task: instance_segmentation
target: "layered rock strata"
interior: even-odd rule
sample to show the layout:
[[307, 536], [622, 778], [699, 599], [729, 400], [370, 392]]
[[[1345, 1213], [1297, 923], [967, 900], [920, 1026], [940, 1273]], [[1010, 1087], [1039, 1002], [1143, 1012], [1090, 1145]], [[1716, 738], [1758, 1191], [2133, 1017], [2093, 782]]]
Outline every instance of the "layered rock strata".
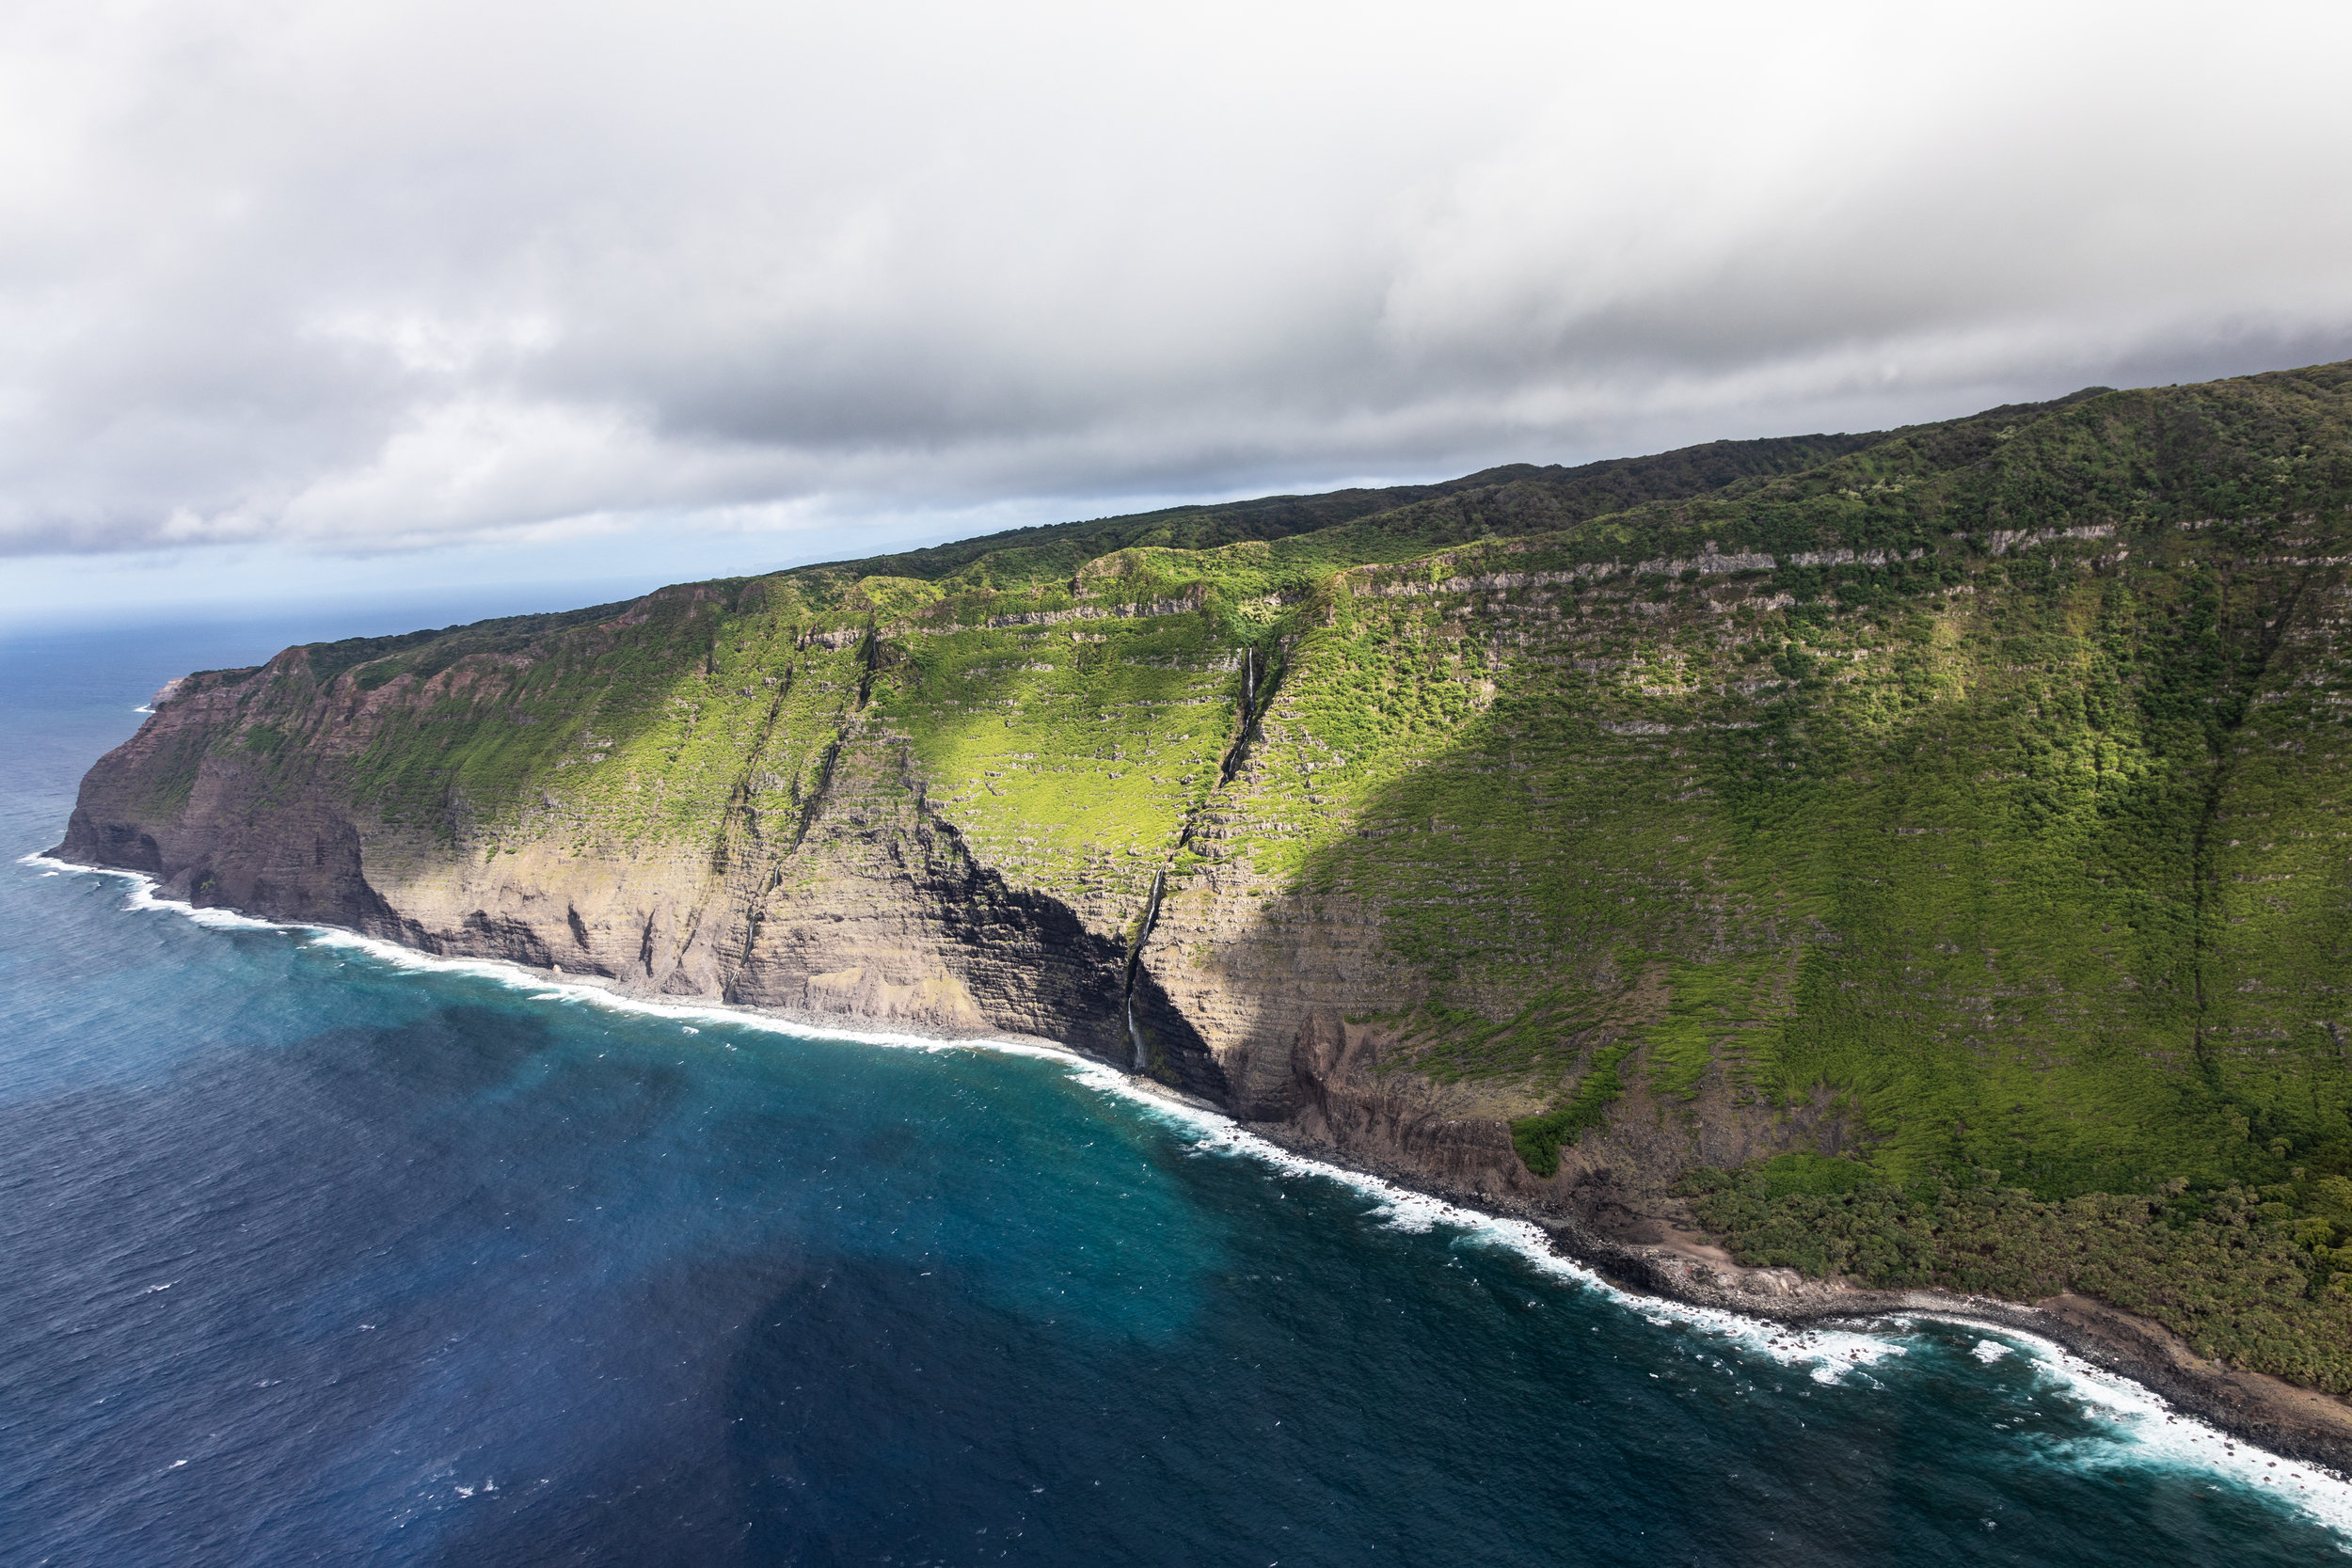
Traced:
[[[1692, 1170], [1770, 1169], [1782, 1198], [2002, 1181], [2045, 1204], [2095, 1193], [2221, 1192], [2300, 1260], [2301, 1306], [2247, 1288], [2244, 1308], [2332, 1323], [2329, 1162], [2352, 1151], [2344, 840], [2352, 836], [2352, 371], [2334, 368], [2196, 388], [2110, 394], [1876, 437], [1674, 455], [1597, 477], [1525, 470], [1413, 492], [1389, 512], [1362, 500], [1030, 532], [998, 546], [683, 587], [590, 612], [286, 650], [262, 666], [174, 681], [139, 734], [91, 769], [58, 855], [150, 873], [180, 897], [825, 1022], [1050, 1037], [1203, 1098], [1292, 1143], [1560, 1225], [1589, 1253], [1704, 1294], [1647, 1253], [1692, 1231], [1677, 1182]], [[2276, 1338], [2197, 1306], [2220, 1344]]]

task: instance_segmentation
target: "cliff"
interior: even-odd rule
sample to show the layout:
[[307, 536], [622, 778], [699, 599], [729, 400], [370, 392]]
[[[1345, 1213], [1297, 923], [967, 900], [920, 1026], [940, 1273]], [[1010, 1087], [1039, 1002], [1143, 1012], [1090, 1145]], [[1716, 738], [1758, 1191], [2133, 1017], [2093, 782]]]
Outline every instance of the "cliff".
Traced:
[[1205, 1097], [1297, 1144], [1571, 1225], [1597, 1246], [1683, 1245], [1881, 1289], [2093, 1296], [2163, 1325], [2194, 1355], [2339, 1394], [2352, 1390], [2352, 928], [2345, 792], [2352, 699], [2352, 365], [2183, 388], [2109, 392], [1867, 436], [1727, 444], [1581, 469], [1505, 468], [1440, 485], [1241, 503], [1038, 530], [883, 559], [666, 589], [632, 605], [287, 650], [258, 669], [190, 674], [87, 780], [59, 856], [148, 872], [190, 899], [825, 1020], [1048, 1036]]

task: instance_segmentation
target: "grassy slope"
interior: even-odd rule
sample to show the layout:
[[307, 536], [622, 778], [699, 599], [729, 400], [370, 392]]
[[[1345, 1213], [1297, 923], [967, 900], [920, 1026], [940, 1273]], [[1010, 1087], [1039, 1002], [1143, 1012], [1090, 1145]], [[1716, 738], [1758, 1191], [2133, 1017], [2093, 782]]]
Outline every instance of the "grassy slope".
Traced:
[[[1395, 946], [1427, 979], [1417, 1067], [1440, 1073], [1564, 1072], [1555, 1110], [1518, 1128], [1531, 1165], [1600, 1118], [1630, 1071], [1671, 1090], [1719, 1070], [1765, 1103], [1825, 1084], [1846, 1098], [1871, 1134], [1866, 1164], [1785, 1159], [1774, 1171], [1696, 1180], [1701, 1212], [1755, 1259], [2037, 1294], [2072, 1283], [2167, 1317], [2208, 1349], [2339, 1389], [2352, 1388], [2351, 1252], [2352, 1091], [2342, 1037], [2347, 959], [2344, 597], [2346, 376], [2340, 371], [2184, 392], [2118, 396], [2021, 428], [1937, 431], [1733, 498], [1630, 515], [1524, 549], [1457, 553], [1447, 572], [1563, 567], [1621, 546], [1696, 556], [1701, 540], [1786, 553], [1840, 542], [1928, 555], [1900, 568], [1780, 571], [1751, 594], [1622, 577], [1543, 605], [1541, 590], [1344, 603], [1301, 643], [1289, 703], [1301, 774], [1268, 790], [1302, 831], [1255, 848], [1318, 886], [1384, 900]], [[1636, 974], [1662, 963], [1674, 993], [1664, 1020], [1613, 1029]], [[2098, 521], [2113, 534], [1989, 554], [1995, 534]], [[2118, 1206], [2085, 1195], [2163, 1192], [2173, 1202]]]
[[[2090, 396], [1874, 437], [1727, 445], [1581, 470], [1502, 469], [1447, 485], [1179, 510], [675, 591], [637, 606], [310, 650], [311, 677], [400, 704], [363, 755], [293, 726], [297, 689], [255, 702], [234, 743], [294, 778], [328, 767], [377, 810], [477, 853], [526, 836], [618, 853], [723, 836], [730, 813], [804, 810], [836, 744], [903, 743], [936, 810], [1008, 879], [1060, 895], [1101, 930], [1127, 927], [1162, 865], [1297, 900], [1343, 896], [1378, 920], [1406, 1047], [1391, 1069], [1528, 1084], [1553, 1107], [1517, 1128], [1521, 1154], [1540, 1172], [1642, 1079], [1672, 1099], [1712, 1081], [1764, 1116], [1826, 1087], [1866, 1132], [1864, 1157], [1693, 1177], [1696, 1208], [1751, 1258], [2027, 1291], [2071, 1283], [2165, 1316], [2214, 1349], [2329, 1387], [2352, 1386], [2352, 1075], [2347, 1069], [2346, 666], [2336, 639], [2352, 542], [2352, 368], [2332, 367], [2203, 387]], [[1247, 671], [1265, 672], [1247, 768], [1228, 781]], [[1709, 551], [1770, 553], [1772, 570], [1723, 571]], [[1846, 549], [1881, 562], [1793, 562]]]

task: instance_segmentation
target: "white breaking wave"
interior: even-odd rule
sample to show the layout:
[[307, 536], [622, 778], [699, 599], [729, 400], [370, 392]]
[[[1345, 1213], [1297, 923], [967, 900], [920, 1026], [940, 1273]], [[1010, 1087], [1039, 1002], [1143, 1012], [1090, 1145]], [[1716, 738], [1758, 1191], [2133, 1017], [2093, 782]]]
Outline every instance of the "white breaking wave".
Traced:
[[[1926, 1319], [1969, 1325], [2000, 1338], [1980, 1340], [1973, 1354], [1989, 1363], [2011, 1349], [2027, 1356], [2039, 1382], [2058, 1391], [2106, 1427], [2094, 1434], [2066, 1439], [2060, 1446], [2061, 1457], [2089, 1468], [2153, 1465], [2207, 1470], [2282, 1497], [2332, 1528], [2352, 1537], [2352, 1483], [2317, 1466], [2275, 1455], [2176, 1410], [2153, 1390], [2091, 1363], [2050, 1340], [2002, 1325], [1982, 1324], [1960, 1316], [1920, 1314]], [[2340, 1548], [2352, 1556], [2352, 1540]]]
[[867, 1032], [803, 1023], [755, 1011], [702, 1000], [644, 997], [618, 992], [583, 979], [551, 976], [530, 967], [501, 959], [435, 955], [336, 927], [269, 920], [159, 895], [154, 877], [133, 870], [79, 864], [39, 854], [20, 856], [18, 863], [48, 869], [116, 878], [131, 885], [125, 910], [166, 911], [212, 928], [276, 930], [301, 936], [315, 945], [357, 951], [389, 966], [423, 973], [466, 974], [519, 990], [534, 999], [588, 1005], [618, 1012], [725, 1025], [793, 1037], [833, 1039], [866, 1045], [936, 1052], [976, 1049], [1000, 1053], [1044, 1057], [1091, 1069], [1099, 1065], [1073, 1050], [1041, 1041], [987, 1037], [950, 1039], [903, 1033]]
[[126, 910], [168, 911], [208, 927], [226, 929], [322, 930], [326, 928], [297, 927], [253, 917], [224, 909], [199, 908], [186, 901], [158, 896], [156, 879], [143, 873], [77, 864], [37, 853], [19, 857], [19, 863], [45, 868], [45, 874], [63, 872], [87, 873], [117, 878], [132, 884]]
[[[1625, 1291], [1553, 1249], [1548, 1233], [1532, 1222], [1488, 1213], [1291, 1151], [1237, 1126], [1220, 1113], [1172, 1103], [1157, 1094], [1127, 1090], [1130, 1096], [1170, 1117], [1193, 1119], [1210, 1134], [1195, 1147], [1200, 1152], [1243, 1154], [1294, 1175], [1319, 1177], [1340, 1182], [1377, 1200], [1366, 1215], [1402, 1232], [1425, 1233], [1442, 1226], [1461, 1232], [1460, 1241], [1516, 1253], [1541, 1275], [1590, 1291], [1656, 1324], [1696, 1328], [1786, 1367], [1803, 1367], [1817, 1383], [1836, 1384], [1853, 1368], [1906, 1354], [1903, 1346], [1887, 1335], [1841, 1329], [1789, 1326], [1733, 1312]], [[1098, 1068], [1116, 1092], [1133, 1081]]]
[[631, 996], [502, 960], [436, 956], [337, 927], [270, 921], [158, 895], [156, 879], [143, 873], [82, 865], [31, 853], [20, 864], [119, 878], [132, 885], [126, 910], [167, 911], [215, 928], [281, 930], [415, 972], [469, 974], [515, 989], [532, 998], [777, 1035], [928, 1052], [977, 1051], [1057, 1061], [1078, 1082], [1195, 1135], [1194, 1153], [1247, 1157], [1287, 1175], [1331, 1180], [1375, 1200], [1365, 1215], [1399, 1231], [1426, 1234], [1442, 1225], [1460, 1233], [1456, 1242], [1514, 1252], [1540, 1275], [1593, 1292], [1656, 1325], [1693, 1330], [1740, 1353], [1805, 1373], [1817, 1384], [1836, 1386], [1856, 1369], [1904, 1356], [1921, 1321], [1970, 1326], [1984, 1335], [1969, 1354], [1989, 1369], [2013, 1350], [2028, 1355], [2038, 1376], [2110, 1429], [2096, 1437], [2070, 1439], [2061, 1457], [2087, 1467], [2153, 1465], [2200, 1469], [2273, 1495], [2347, 1538], [2342, 1549], [2352, 1556], [2352, 1483], [2321, 1468], [2269, 1453], [2175, 1410], [2154, 1392], [2031, 1334], [1954, 1314], [1915, 1313], [1889, 1318], [1883, 1327], [1822, 1327], [1788, 1324], [1626, 1291], [1554, 1250], [1547, 1233], [1531, 1222], [1486, 1213], [1281, 1148], [1211, 1107], [1189, 1101], [1075, 1051], [1042, 1041], [981, 1037], [957, 1039], [811, 1025], [715, 1003]]
[[1889, 1319], [1883, 1329], [1791, 1325], [1622, 1290], [1552, 1249], [1548, 1234], [1530, 1222], [1486, 1213], [1286, 1150], [1213, 1111], [1178, 1103], [1088, 1059], [1073, 1075], [1207, 1134], [1194, 1146], [1199, 1152], [1245, 1155], [1293, 1175], [1332, 1179], [1378, 1200], [1367, 1215], [1406, 1232], [1429, 1232], [1440, 1225], [1461, 1231], [1464, 1240], [1518, 1252], [1537, 1273], [1592, 1291], [1659, 1326], [1680, 1325], [1781, 1366], [1804, 1370], [1817, 1384], [1837, 1385], [1854, 1369], [1905, 1355], [1920, 1321], [1961, 1323], [1986, 1334], [1970, 1354], [1988, 1368], [2015, 1350], [2028, 1355], [2039, 1377], [2109, 1428], [2097, 1437], [2070, 1440], [2065, 1456], [2088, 1467], [2142, 1465], [2203, 1468], [2278, 1496], [2348, 1538], [2342, 1549], [2352, 1556], [2352, 1483], [2320, 1467], [2271, 1454], [2174, 1409], [2155, 1392], [2030, 1334], [1955, 1316], [1919, 1312]]

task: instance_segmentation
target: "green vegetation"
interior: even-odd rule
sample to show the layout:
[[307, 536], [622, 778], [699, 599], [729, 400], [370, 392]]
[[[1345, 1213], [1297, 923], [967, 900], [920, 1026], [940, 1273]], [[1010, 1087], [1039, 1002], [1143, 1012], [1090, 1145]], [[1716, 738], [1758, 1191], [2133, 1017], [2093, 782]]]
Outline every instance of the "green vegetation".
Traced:
[[2179, 1180], [2152, 1196], [2084, 1195], [2061, 1201], [2040, 1200], [2026, 1188], [1998, 1186], [2000, 1172], [1985, 1169], [1910, 1193], [1873, 1183], [1859, 1163], [1812, 1158], [1809, 1169], [1788, 1168], [1807, 1156], [1786, 1156], [1748, 1172], [1698, 1171], [1684, 1180], [1693, 1212], [1709, 1227], [1734, 1237], [1740, 1262], [1843, 1274], [1883, 1289], [1928, 1286], [2028, 1301], [2074, 1291], [2146, 1315], [2177, 1331], [2198, 1353], [2337, 1393], [2352, 1393], [2352, 1181], [2297, 1167], [2283, 1183], [2192, 1191]]
[[[2352, 1158], [2352, 365], [2180, 388], [2106, 392], [1875, 436], [1727, 444], [1581, 469], [1502, 468], [1445, 484], [1178, 509], [675, 590], [627, 606], [301, 649], [244, 682], [211, 757], [286, 789], [332, 786], [395, 831], [477, 854], [535, 842], [610, 856], [792, 842], [845, 753], [866, 758], [1008, 883], [1062, 900], [1099, 934], [1131, 935], [1155, 873], [1246, 908], [1235, 942], [1304, 914], [1375, 930], [1382, 958], [1356, 1012], [1390, 1032], [1379, 1071], [1506, 1085], [1544, 1110], [1513, 1125], [1519, 1156], [1539, 1176], [1618, 1117], [1725, 1115], [1785, 1129], [1800, 1105], [1825, 1112], [1836, 1137], [1751, 1169], [1693, 1178], [1693, 1211], [1747, 1259], [2026, 1296], [2071, 1287], [2148, 1312], [2246, 1365], [2345, 1387]], [[178, 810], [201, 757], [158, 754], [144, 780], [152, 811]]]
[[1585, 1131], [1604, 1126], [1611, 1108], [1625, 1090], [1620, 1069], [1637, 1041], [1622, 1037], [1593, 1053], [1589, 1069], [1574, 1090], [1558, 1107], [1540, 1116], [1518, 1120], [1512, 1125], [1514, 1147], [1532, 1171], [1540, 1176], [1552, 1176], [1560, 1165], [1559, 1150], [1564, 1143], [1571, 1143]]

